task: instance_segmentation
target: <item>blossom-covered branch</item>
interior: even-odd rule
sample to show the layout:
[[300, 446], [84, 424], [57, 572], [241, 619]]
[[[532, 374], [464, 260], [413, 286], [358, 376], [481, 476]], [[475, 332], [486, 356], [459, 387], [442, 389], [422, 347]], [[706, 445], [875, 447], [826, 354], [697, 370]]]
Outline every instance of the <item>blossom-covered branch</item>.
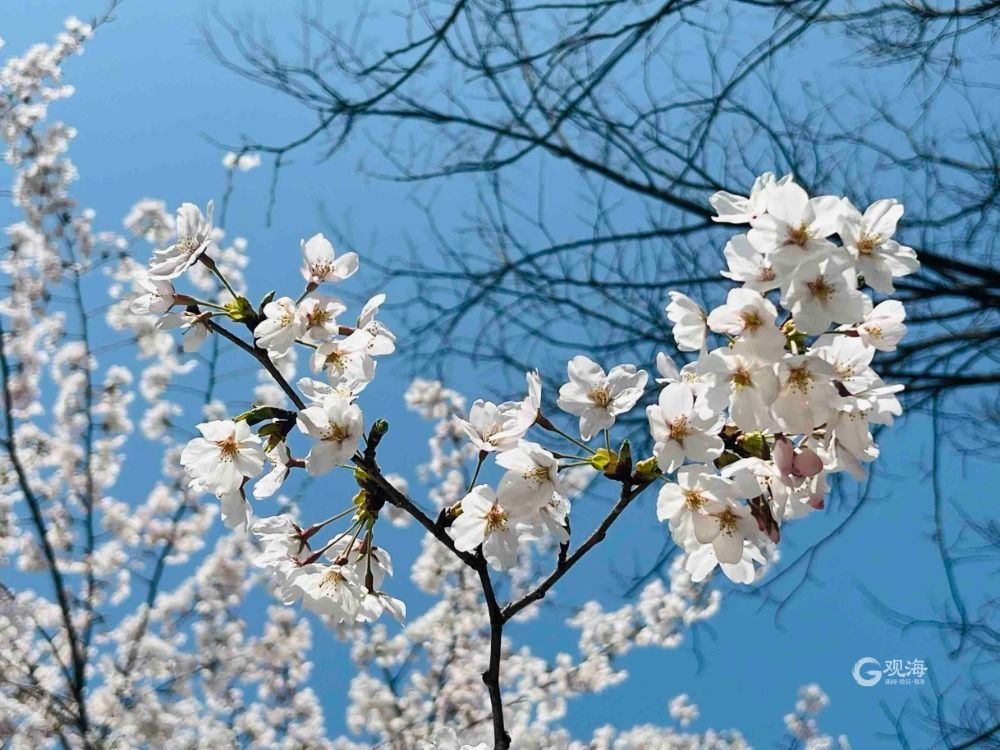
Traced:
[[[285, 604], [296, 601], [343, 626], [376, 621], [386, 610], [402, 622], [406, 605], [380, 588], [392, 569], [389, 554], [375, 543], [378, 523], [386, 503], [409, 514], [479, 579], [489, 623], [489, 662], [482, 676], [490, 698], [494, 748], [510, 747], [500, 686], [504, 623], [541, 598], [602, 539], [642, 489], [659, 483], [657, 513], [684, 554], [684, 567], [697, 584], [718, 567], [734, 582], [753, 583], [781, 538], [781, 525], [824, 506], [828, 476], [842, 470], [863, 477], [862, 464], [879, 456], [868, 424], [890, 424], [901, 412], [897, 386], [885, 384], [871, 367], [876, 351], [894, 351], [905, 331], [903, 306], [891, 297], [876, 305], [866, 290], [891, 296], [894, 279], [917, 270], [916, 253], [892, 239], [903, 207], [892, 199], [878, 201], [862, 213], [842, 196], [811, 196], [789, 177], [764, 174], [746, 196], [718, 193], [710, 198], [719, 222], [751, 225], [726, 245], [723, 276], [736, 283], [723, 304], [708, 312], [680, 291], [671, 291], [665, 309], [678, 348], [698, 355], [681, 369], [664, 353], [657, 358], [659, 396], [646, 410], [654, 455], [634, 459], [629, 441], [612, 442], [611, 432], [619, 417], [636, 408], [647, 389], [649, 373], [629, 363], [606, 370], [583, 353], [571, 359], [556, 405], [577, 419], [579, 439], [541, 412], [541, 379], [529, 371], [525, 398], [500, 404], [479, 400], [458, 422], [476, 462], [463, 496], [431, 519], [383, 476], [375, 455], [389, 425], [378, 418], [367, 431], [358, 401], [374, 377], [378, 358], [394, 353], [397, 338], [376, 316], [386, 296], [373, 296], [350, 326], [338, 321], [348, 307], [324, 288], [349, 279], [360, 267], [355, 253], [338, 254], [321, 233], [302, 242], [304, 288], [293, 297], [268, 294], [257, 304], [236, 291], [212, 256], [211, 213], [186, 203], [177, 214], [178, 240], [155, 254], [138, 281], [150, 290], [136, 305], [163, 314], [156, 325], [188, 328], [187, 343], [194, 349], [211, 333], [223, 336], [254, 357], [296, 408], [265, 402], [231, 418], [206, 422], [180, 455], [193, 487], [218, 495], [227, 524], [249, 530], [264, 548], [256, 563], [270, 572]], [[316, 477], [340, 469], [351, 471], [359, 490], [350, 503], [327, 518], [307, 522], [282, 514], [254, 520], [245, 487], [263, 473], [265, 462], [274, 466], [252, 489], [258, 499], [272, 496], [294, 469]], [[618, 502], [590, 536], [571, 553], [565, 472], [584, 465], [621, 487]], [[501, 571], [514, 568], [527, 545], [549, 537], [560, 545], [555, 570], [507, 606], [500, 605], [488, 566]], [[207, 269], [230, 295], [229, 302], [202, 301], [172, 286], [196, 266]], [[296, 391], [289, 381], [294, 347], [306, 349], [313, 372], [325, 379], [301, 378]], [[491, 456], [503, 473], [496, 487], [476, 481]], [[249, 343], [224, 326], [240, 323], [254, 335]], [[297, 458], [292, 445], [296, 432], [305, 443]]]

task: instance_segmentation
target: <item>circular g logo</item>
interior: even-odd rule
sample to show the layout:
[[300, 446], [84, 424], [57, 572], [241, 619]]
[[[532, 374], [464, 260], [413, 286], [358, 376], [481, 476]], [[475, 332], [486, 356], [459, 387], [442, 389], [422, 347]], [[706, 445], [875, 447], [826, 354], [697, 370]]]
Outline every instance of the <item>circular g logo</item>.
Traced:
[[[871, 657], [864, 657], [855, 662], [852, 672], [853, 677], [857, 684], [864, 687], [870, 687], [875, 685], [880, 682], [883, 674], [878, 660]], [[862, 673], [862, 668], [870, 665], [874, 667], [869, 669]]]

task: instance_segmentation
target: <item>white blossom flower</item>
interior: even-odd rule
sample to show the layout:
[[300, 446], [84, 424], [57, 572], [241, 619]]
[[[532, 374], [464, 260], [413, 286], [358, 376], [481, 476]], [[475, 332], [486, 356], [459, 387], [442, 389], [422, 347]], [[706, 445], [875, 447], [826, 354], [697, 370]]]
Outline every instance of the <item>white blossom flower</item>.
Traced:
[[767, 197], [767, 213], [751, 221], [752, 228], [748, 234], [749, 241], [767, 256], [776, 273], [783, 275], [790, 273], [804, 260], [816, 260], [828, 257], [838, 249], [827, 238], [839, 230], [843, 211], [842, 199], [834, 196], [809, 197], [805, 190], [794, 182], [788, 182], [769, 191]]
[[875, 353], [875, 348], [867, 344], [859, 337], [853, 337], [838, 333], [839, 334], [826, 334], [818, 338], [813, 344], [810, 351], [831, 364], [836, 373], [836, 379], [848, 391], [855, 394], [868, 390], [877, 382], [878, 376], [870, 366]]
[[[763, 564], [767, 561], [754, 544], [748, 543], [742, 546], [741, 555], [734, 564], [719, 560], [714, 544], [704, 544], [697, 549], [688, 553], [685, 559], [685, 569], [691, 576], [691, 580], [696, 583], [704, 581], [716, 567], [720, 567], [725, 575], [735, 583], [749, 584], [755, 580], [756, 574], [754, 563]], [[732, 542], [737, 533], [742, 534], [742, 530], [738, 529], [734, 534], [723, 539], [722, 546], [727, 555], [736, 549]], [[749, 523], [742, 519], [736, 523], [743, 523], [743, 529], [749, 529]], [[727, 518], [727, 524], [731, 523]]]
[[696, 398], [701, 398], [714, 383], [714, 375], [704, 370], [705, 358], [700, 356], [698, 360], [685, 364], [682, 368], [678, 369], [672, 358], [660, 351], [655, 359], [657, 371], [660, 377], [655, 380], [659, 385], [668, 385], [672, 383], [683, 383], [689, 386], [695, 394]]
[[744, 224], [750, 222], [766, 212], [768, 203], [768, 195], [777, 187], [788, 183], [791, 179], [791, 175], [787, 175], [776, 181], [774, 173], [766, 172], [755, 179], [749, 196], [742, 196], [724, 191], [719, 191], [712, 195], [709, 200], [711, 205], [716, 209], [717, 216], [712, 217], [713, 221], [736, 224]]
[[274, 448], [266, 452], [266, 459], [272, 466], [271, 471], [255, 483], [253, 490], [254, 498], [261, 499], [268, 498], [274, 495], [283, 483], [289, 471], [289, 453], [286, 445], [283, 441], [277, 443]]
[[387, 611], [401, 624], [405, 624], [406, 612], [406, 606], [404, 602], [381, 591], [366, 591], [364, 596], [359, 605], [358, 617], [370, 623], [380, 618], [383, 613]]
[[778, 287], [781, 281], [775, 272], [766, 256], [752, 244], [748, 236], [744, 234], [733, 237], [726, 245], [724, 249], [724, 256], [727, 262], [728, 270], [722, 271], [722, 276], [743, 283], [745, 287], [759, 292], [763, 294]]
[[243, 172], [248, 172], [260, 166], [261, 162], [261, 156], [256, 153], [245, 153], [239, 154], [229, 151], [224, 154], [222, 162], [223, 166], [227, 169], [237, 169]]
[[331, 617], [335, 622], [350, 623], [355, 622], [361, 601], [365, 595], [364, 589], [352, 567], [345, 565], [312, 563], [302, 567], [294, 573], [289, 585], [301, 592], [304, 606], [314, 612]]
[[264, 306], [263, 311], [265, 318], [254, 327], [254, 337], [258, 346], [266, 350], [273, 355], [281, 355], [288, 351], [303, 334], [305, 329], [305, 322], [299, 312], [294, 301], [288, 296], [273, 300]]
[[569, 381], [561, 387], [557, 404], [561, 409], [580, 418], [580, 433], [584, 441], [589, 440], [597, 433], [614, 425], [616, 416], [630, 411], [642, 396], [648, 377], [646, 371], [637, 371], [633, 365], [617, 365], [607, 374], [599, 365], [583, 355], [578, 355], [568, 362], [567, 370]]
[[901, 204], [891, 198], [877, 201], [867, 208], [863, 215], [855, 206], [845, 199], [843, 216], [839, 234], [845, 247], [852, 256], [858, 272], [863, 276], [866, 284], [879, 292], [890, 293], [894, 291], [892, 278], [912, 274], [920, 268], [915, 251], [892, 239], [904, 210]]
[[513, 420], [508, 429], [516, 433], [521, 437], [527, 432], [530, 427], [536, 423], [540, 412], [541, 402], [541, 379], [539, 373], [535, 370], [526, 373], [527, 392], [525, 398], [517, 406], [516, 410], [512, 408], [511, 413], [515, 415]]
[[686, 727], [699, 717], [700, 713], [697, 705], [690, 702], [690, 698], [687, 693], [683, 693], [670, 700], [668, 707], [670, 716], [676, 720], [681, 727]]
[[180, 461], [194, 482], [202, 488], [219, 496], [237, 491], [244, 480], [258, 475], [262, 470], [265, 456], [259, 439], [251, 430], [245, 421], [219, 420], [199, 424], [197, 428], [203, 435], [188, 442], [181, 454]]
[[241, 487], [231, 492], [226, 492], [220, 496], [221, 516], [223, 522], [226, 527], [232, 529], [240, 529], [247, 530], [253, 518], [252, 510]]
[[380, 322], [375, 319], [376, 314], [386, 298], [386, 294], [378, 294], [366, 302], [357, 321], [356, 329], [347, 339], [349, 347], [366, 350], [370, 356], [381, 356], [391, 354], [395, 349], [396, 336]]
[[708, 326], [712, 331], [734, 337], [739, 336], [746, 349], [756, 353], [763, 358], [776, 358], [782, 353], [786, 339], [776, 325], [777, 310], [772, 303], [755, 290], [746, 288], [737, 288], [729, 291], [726, 303], [712, 310], [707, 319]]
[[135, 274], [135, 284], [145, 292], [131, 301], [130, 308], [131, 312], [139, 315], [160, 314], [167, 312], [175, 303], [175, 291], [171, 281], [152, 279], [145, 270], [141, 270]]
[[502, 570], [507, 570], [515, 565], [520, 533], [518, 527], [519, 514], [502, 502], [488, 485], [478, 485], [461, 500], [461, 513], [447, 530], [459, 551], [470, 552], [482, 545], [483, 554], [492, 567]]
[[515, 448], [499, 453], [496, 459], [497, 464], [507, 470], [499, 484], [497, 492], [503, 507], [516, 510], [526, 515], [536, 512], [549, 501], [554, 493], [563, 494], [558, 474], [558, 461], [551, 453], [536, 443], [521, 439]]
[[189, 269], [211, 245], [212, 216], [214, 205], [210, 200], [205, 216], [195, 204], [183, 203], [177, 213], [176, 225], [177, 237], [175, 243], [165, 249], [155, 251], [150, 263], [149, 275], [152, 279], [165, 280], [176, 278]]
[[304, 336], [315, 342], [321, 342], [326, 341], [337, 335], [339, 331], [337, 317], [346, 311], [347, 307], [341, 300], [333, 297], [314, 294], [308, 297], [299, 304], [298, 312], [304, 322]]
[[571, 507], [569, 499], [561, 494], [555, 493], [549, 501], [540, 509], [540, 518], [541, 524], [559, 543], [565, 543], [569, 541], [569, 533], [567, 520]]
[[301, 270], [302, 275], [308, 284], [317, 285], [329, 281], [333, 282], [346, 280], [358, 270], [358, 257], [356, 253], [349, 252], [337, 257], [331, 244], [321, 232], [306, 240], [302, 240], [301, 244], [304, 260]]
[[302, 595], [300, 590], [289, 585], [289, 581], [299, 570], [298, 554], [307, 549], [299, 528], [287, 514], [280, 514], [258, 519], [252, 522], [249, 531], [261, 542], [262, 550], [252, 558], [253, 565], [269, 572], [279, 589], [282, 601], [287, 605], [295, 601]]
[[810, 434], [814, 428], [821, 426], [839, 405], [840, 396], [833, 382], [837, 372], [829, 363], [813, 354], [788, 356], [777, 365], [779, 384], [778, 394], [772, 406], [772, 411], [780, 427], [791, 434]]
[[657, 518], [662, 522], [668, 522], [672, 537], [677, 544], [687, 550], [695, 549], [700, 545], [694, 534], [692, 516], [704, 513], [733, 496], [730, 483], [706, 465], [694, 464], [685, 466], [678, 470], [675, 483], [665, 483], [658, 493], [656, 508]]
[[518, 419], [522, 412], [521, 403], [507, 402], [499, 405], [479, 399], [475, 401], [470, 410], [468, 420], [456, 417], [456, 421], [472, 443], [481, 451], [489, 452], [510, 450], [516, 447], [518, 442], [524, 435], [530, 425], [525, 425], [524, 420]]
[[861, 340], [881, 351], [890, 352], [895, 351], [898, 343], [906, 333], [906, 327], [903, 323], [905, 316], [905, 311], [902, 303], [897, 300], [885, 300], [878, 305], [868, 314], [857, 328], [857, 333]]
[[825, 257], [806, 260], [799, 265], [782, 286], [781, 304], [792, 314], [797, 330], [811, 334], [820, 334], [826, 331], [832, 322], [852, 324], [862, 319], [865, 309], [865, 295], [857, 289], [856, 275], [853, 268], [849, 263], [833, 257]]
[[709, 462], [721, 455], [724, 443], [718, 434], [724, 422], [723, 414], [712, 411], [704, 404], [696, 401], [694, 390], [685, 383], [670, 384], [662, 389], [657, 404], [647, 406], [647, 416], [654, 443], [654, 454], [661, 470], [666, 473], [674, 472], [686, 458], [698, 462]]
[[335, 388], [342, 387], [356, 393], [361, 391], [374, 377], [376, 363], [364, 347], [358, 348], [360, 342], [356, 339], [352, 340], [348, 337], [327, 342], [318, 346], [311, 358], [312, 369], [317, 372], [325, 371], [331, 383]]
[[206, 323], [211, 313], [196, 313], [188, 311], [177, 313], [167, 313], [156, 320], [155, 327], [162, 330], [181, 329], [184, 333], [182, 347], [185, 352], [192, 352], [197, 351], [206, 339], [210, 331]]
[[320, 404], [308, 407], [298, 413], [297, 424], [301, 431], [318, 442], [313, 444], [305, 460], [307, 470], [312, 475], [323, 474], [350, 459], [356, 450], [363, 431], [363, 421], [360, 407], [335, 394], [325, 396]]
[[713, 376], [711, 384], [705, 389], [705, 404], [717, 412], [728, 407], [731, 421], [743, 431], [748, 432], [770, 429], [774, 422], [771, 412], [771, 406], [777, 395], [778, 382], [774, 370], [774, 365], [753, 355], [741, 342], [731, 348], [721, 348], [713, 351], [705, 359], [704, 370]]
[[704, 347], [707, 334], [706, 314], [701, 307], [687, 296], [672, 290], [669, 294], [671, 301], [666, 307], [666, 313], [669, 320], [673, 323], [672, 333], [678, 348], [683, 351], [699, 351]]

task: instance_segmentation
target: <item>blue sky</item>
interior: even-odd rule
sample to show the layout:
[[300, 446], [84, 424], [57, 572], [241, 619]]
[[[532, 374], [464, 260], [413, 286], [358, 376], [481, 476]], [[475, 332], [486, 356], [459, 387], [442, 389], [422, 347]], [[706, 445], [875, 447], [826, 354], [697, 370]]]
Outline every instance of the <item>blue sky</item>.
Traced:
[[[966, 669], [931, 632], [915, 630], [902, 634], [869, 606], [862, 587], [887, 604], [919, 616], [932, 615], [945, 593], [945, 579], [931, 534], [930, 426], [926, 417], [914, 415], [883, 438], [884, 455], [864, 510], [820, 555], [809, 582], [780, 613], [749, 596], [727, 594], [722, 614], [701, 635], [702, 667], [689, 645], [677, 651], [641, 650], [624, 660], [633, 677], [625, 685], [572, 704], [568, 726], [582, 737], [601, 723], [667, 722], [666, 703], [674, 695], [687, 691], [703, 712], [696, 727], [739, 728], [758, 747], [769, 747], [783, 733], [782, 716], [793, 706], [797, 686], [816, 680], [829, 694], [833, 704], [820, 720], [826, 731], [849, 734], [857, 749], [895, 746], [877, 736], [889, 729], [879, 703], [896, 710], [920, 697], [915, 687], [858, 687], [851, 678], [852, 664], [861, 657], [924, 659], [941, 684], [947, 685]], [[142, 197], [162, 198], [170, 204], [219, 198], [224, 187], [220, 152], [205, 136], [236, 142], [244, 131], [262, 137], [302, 129], [302, 115], [274, 95], [234, 76], [215, 62], [201, 41], [201, 26], [209, 20], [208, 5], [190, 0], [154, 4], [128, 0], [66, 71], [78, 93], [54, 111], [80, 131], [71, 153], [82, 175], [75, 196], [98, 213], [97, 227], [117, 228], [130, 205]], [[248, 279], [255, 295], [279, 285], [298, 288], [299, 239], [326, 228], [318, 210], [322, 202], [338, 228], [361, 240], [363, 253], [386, 259], [419, 233], [422, 217], [402, 186], [367, 178], [355, 167], [366, 151], [363, 138], [347, 151], [322, 164], [305, 150], [283, 171], [272, 226], [262, 221], [270, 174], [266, 168], [240, 176], [227, 223], [228, 232], [248, 238], [251, 260]], [[634, 559], [650, 560], [664, 536], [656, 521], [651, 496], [631, 510], [617, 539], [611, 540], [567, 578], [556, 599], [562, 605], [578, 604], [594, 594], [612, 603], [615, 581], [608, 570], [629, 571]], [[104, 6], [93, 0], [35, 0], [6, 8], [0, 32], [8, 44], [2, 54], [19, 53], [30, 43], [51, 39], [69, 13], [88, 18]], [[403, 409], [401, 394], [408, 381], [404, 366], [384, 366], [376, 386], [392, 429], [383, 461], [388, 469], [403, 470], [407, 456], [424, 456], [425, 426]], [[344, 684], [351, 671], [345, 650], [318, 632], [316, 686], [326, 708], [329, 732], [344, 728]], [[946, 500], [985, 501], [996, 497], [984, 461], [945, 452]], [[574, 647], [574, 632], [557, 626], [561, 613], [555, 609], [540, 619], [556, 627], [514, 628], [512, 635], [549, 654]], [[844, 519], [834, 503], [827, 513], [795, 525], [782, 549], [789, 561]], [[277, 39], [297, 32], [295, 10], [283, 1], [253, 5]], [[415, 547], [415, 530], [397, 534], [389, 546], [405, 562]], [[481, 384], [459, 369], [448, 384], [474, 398]], [[213, 4], [223, 15], [240, 16], [250, 5], [226, 0]], [[993, 578], [962, 582], [971, 598], [996, 585]], [[583, 506], [577, 529], [595, 521], [598, 500]], [[122, 491], [141, 491], [142, 481], [126, 468]], [[408, 586], [401, 575], [395, 583], [405, 592]]]

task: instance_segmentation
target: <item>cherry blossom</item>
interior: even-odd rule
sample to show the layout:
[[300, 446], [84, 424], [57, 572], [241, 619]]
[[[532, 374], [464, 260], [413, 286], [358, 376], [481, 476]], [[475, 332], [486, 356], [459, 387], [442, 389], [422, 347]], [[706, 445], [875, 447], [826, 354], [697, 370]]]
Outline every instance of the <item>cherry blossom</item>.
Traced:
[[255, 477], [262, 471], [265, 456], [259, 439], [244, 421], [218, 420], [199, 424], [197, 427], [202, 436], [189, 441], [180, 456], [180, 462], [187, 470], [193, 481], [213, 494], [220, 495], [237, 492], [245, 478]]
[[496, 458], [496, 463], [507, 470], [499, 483], [497, 493], [503, 506], [529, 513], [537, 511], [549, 501], [554, 493], [563, 494], [558, 473], [559, 465], [557, 459], [547, 450], [535, 442], [521, 439], [515, 448], [499, 453]]
[[763, 293], [778, 288], [781, 282], [765, 254], [752, 244], [747, 234], [734, 236], [724, 247], [724, 256], [727, 262], [728, 270], [724, 270], [721, 275], [732, 280], [742, 282], [745, 287]]
[[361, 437], [363, 426], [361, 408], [335, 393], [324, 397], [319, 405], [311, 406], [299, 412], [297, 418], [297, 425], [301, 431], [318, 442], [313, 444], [305, 460], [307, 470], [312, 476], [325, 473], [349, 459], [356, 450]]
[[169, 281], [151, 278], [146, 272], [137, 274], [135, 282], [144, 292], [133, 300], [130, 306], [130, 310], [137, 315], [156, 314], [161, 314], [166, 312], [175, 304], [176, 298], [173, 286]]
[[775, 418], [782, 429], [793, 434], [810, 434], [814, 428], [823, 424], [832, 413], [841, 398], [833, 381], [837, 374], [832, 365], [814, 354], [788, 356], [778, 364], [779, 387], [772, 409]]
[[274, 447], [265, 453], [266, 460], [272, 467], [270, 471], [256, 482], [253, 489], [254, 498], [261, 499], [271, 497], [276, 493], [287, 476], [289, 471], [289, 453], [285, 442], [278, 442]]
[[801, 262], [782, 286], [781, 304], [791, 312], [797, 329], [810, 334], [818, 334], [828, 329], [832, 322], [849, 324], [861, 319], [864, 309], [864, 295], [857, 289], [856, 272], [848, 262], [834, 257], [816, 257]]
[[457, 422], [473, 444], [480, 450], [486, 452], [513, 450], [530, 425], [520, 418], [522, 410], [520, 403], [508, 402], [499, 405], [479, 399], [475, 401], [470, 409], [468, 419], [455, 418]]
[[871, 310], [857, 328], [857, 333], [861, 340], [880, 351], [889, 352], [895, 351], [898, 343], [906, 333], [906, 327], [903, 323], [905, 316], [905, 311], [902, 303], [897, 300], [885, 300]]
[[349, 252], [337, 257], [331, 243], [319, 232], [306, 240], [301, 241], [303, 257], [302, 275], [308, 284], [315, 286], [327, 282], [337, 282], [345, 280], [354, 274], [358, 269], [358, 257], [356, 253]]
[[354, 623], [365, 593], [362, 585], [353, 569], [349, 566], [316, 562], [302, 566], [290, 576], [290, 586], [300, 592], [305, 607], [319, 614], [329, 616], [335, 623]]
[[514, 567], [520, 535], [518, 514], [506, 505], [502, 505], [493, 490], [488, 485], [478, 485], [461, 500], [461, 513], [452, 523], [449, 532], [458, 550], [469, 552], [482, 545], [483, 554], [492, 567], [504, 570]]
[[192, 352], [197, 351], [208, 337], [210, 330], [205, 322], [211, 315], [207, 313], [198, 313], [185, 311], [180, 313], [168, 313], [160, 317], [156, 322], [156, 327], [163, 330], [181, 329], [184, 333], [182, 348], [186, 352]]
[[713, 309], [707, 319], [708, 327], [714, 332], [740, 338], [745, 349], [756, 352], [763, 358], [774, 358], [780, 355], [785, 343], [785, 338], [775, 325], [777, 311], [773, 304], [758, 292], [747, 288], [736, 288], [728, 293], [726, 304]]
[[337, 318], [347, 310], [346, 305], [339, 299], [323, 295], [313, 294], [301, 302], [298, 308], [298, 313], [304, 324], [304, 336], [314, 342], [324, 342], [337, 335], [339, 331]]
[[590, 440], [595, 434], [614, 425], [616, 416], [630, 411], [642, 396], [649, 375], [644, 371], [637, 371], [633, 365], [618, 365], [607, 373], [597, 364], [582, 354], [571, 359], [567, 367], [569, 382], [561, 387], [557, 404], [561, 409], [580, 418], [580, 433], [584, 440]]
[[775, 180], [775, 174], [767, 172], [756, 178], [751, 190], [749, 197], [741, 196], [724, 191], [715, 192], [710, 199], [711, 206], [716, 209], [717, 215], [713, 217], [713, 221], [738, 224], [747, 223], [757, 218], [767, 211], [768, 195], [773, 192], [775, 188], [788, 183], [791, 179], [791, 175], [787, 175], [779, 180]]
[[379, 321], [375, 317], [386, 298], [386, 294], [378, 294], [368, 300], [364, 306], [357, 320], [356, 330], [350, 334], [347, 340], [349, 345], [360, 350], [366, 350], [370, 356], [382, 356], [392, 354], [395, 350], [396, 336]]
[[771, 409], [778, 392], [778, 381], [772, 362], [758, 358], [741, 342], [731, 348], [715, 350], [705, 357], [703, 367], [705, 373], [711, 376], [712, 383], [705, 388], [704, 401], [710, 408], [719, 411], [728, 407], [731, 421], [742, 430], [749, 432], [773, 428], [774, 422]]
[[685, 383], [669, 384], [661, 390], [658, 403], [647, 407], [647, 416], [651, 434], [655, 442], [654, 454], [661, 470], [668, 473], [675, 471], [686, 459], [702, 462], [714, 460], [723, 452], [723, 442], [718, 433], [723, 421], [722, 414], [713, 411], [702, 402], [696, 401], [694, 390]]
[[683, 351], [700, 351], [704, 346], [707, 333], [706, 315], [700, 306], [688, 297], [679, 292], [671, 291], [669, 295], [671, 301], [666, 307], [667, 318], [673, 323], [672, 333], [679, 349]]
[[273, 354], [280, 355], [288, 351], [297, 339], [303, 335], [306, 327], [304, 318], [300, 314], [294, 301], [289, 297], [281, 297], [266, 304], [263, 309], [264, 319], [254, 328], [254, 336], [258, 345]]
[[676, 543], [687, 550], [697, 548], [698, 542], [694, 532], [694, 516], [703, 514], [733, 496], [731, 484], [706, 465], [692, 464], [684, 467], [677, 472], [676, 483], [665, 483], [658, 493], [656, 509], [658, 519], [669, 524], [671, 534]]
[[894, 291], [892, 278], [915, 273], [920, 268], [916, 253], [910, 248], [901, 245], [892, 238], [896, 231], [897, 224], [903, 213], [903, 206], [892, 198], [877, 201], [867, 208], [863, 214], [848, 201], [844, 200], [841, 226], [838, 231], [844, 246], [853, 257], [858, 272], [874, 290], [889, 294]]
[[157, 280], [165, 280], [174, 279], [182, 275], [198, 260], [211, 244], [212, 217], [214, 205], [210, 200], [205, 215], [195, 204], [185, 202], [177, 212], [176, 223], [177, 237], [175, 243], [162, 250], [158, 250], [154, 253], [149, 270], [149, 278]]
[[827, 257], [836, 252], [836, 246], [827, 239], [839, 230], [844, 209], [842, 199], [832, 196], [809, 197], [805, 190], [794, 182], [789, 181], [767, 192], [766, 202], [767, 212], [751, 220], [751, 229], [747, 237], [753, 245], [761, 249], [779, 274], [789, 273], [805, 260], [816, 261]]
[[[769, 573], [786, 523], [821, 508], [835, 472], [857, 473], [880, 454], [870, 425], [889, 425], [901, 412], [898, 387], [879, 379], [877, 351], [892, 351], [904, 332], [902, 304], [890, 299], [873, 308], [866, 292], [913, 265], [891, 238], [900, 210], [893, 204], [858, 218], [843, 199], [811, 199], [788, 177], [760, 176], [747, 198], [727, 193], [712, 197], [721, 223], [751, 223], [751, 233], [730, 239], [723, 276], [735, 282], [724, 303], [706, 311], [677, 291], [666, 307], [680, 349], [698, 354], [681, 368], [663, 352], [655, 360], [662, 392], [647, 410], [648, 436], [617, 419], [641, 399], [649, 376], [630, 364], [605, 371], [585, 354], [572, 359], [557, 404], [578, 420], [542, 413], [541, 376], [530, 370], [522, 400], [473, 402], [438, 381], [419, 380], [406, 392], [406, 404], [433, 423], [427, 460], [408, 481], [381, 468], [413, 456], [411, 434], [361, 413], [378, 358], [395, 352], [397, 337], [380, 319], [386, 297], [377, 293], [362, 307], [355, 327], [340, 325], [347, 304], [315, 293], [319, 284], [348, 279], [359, 267], [354, 252], [337, 257], [322, 234], [303, 242], [305, 293], [255, 297], [245, 284], [246, 242], [227, 237], [191, 203], [184, 203], [174, 221], [160, 200], [139, 200], [125, 219], [129, 240], [92, 231], [93, 215], [67, 198], [74, 171], [64, 154], [71, 129], [41, 126], [45, 104], [68, 94], [56, 82], [62, 58], [78, 51], [90, 28], [74, 20], [56, 44], [35, 49], [0, 72], [10, 111], [0, 107], [8, 162], [21, 177], [39, 163], [52, 171], [51, 181], [22, 180], [12, 195], [23, 220], [10, 227], [12, 286], [5, 294], [4, 386], [17, 439], [7, 440], [1, 468], [17, 455], [27, 481], [8, 470], [0, 550], [32, 573], [46, 570], [33, 534], [53, 547], [54, 571], [65, 572], [67, 605], [30, 590], [3, 596], [0, 644], [38, 685], [0, 695], [14, 721], [12, 745], [38, 748], [68, 730], [66, 745], [360, 748], [404, 738], [407, 746], [478, 750], [494, 745], [493, 718], [505, 723], [513, 747], [538, 750], [560, 747], [747, 747], [739, 732], [679, 733], [675, 727], [600, 728], [579, 742], [560, 724], [571, 698], [599, 692], [627, 678], [619, 659], [638, 646], [674, 648], [722, 606], [713, 570], [746, 585]], [[549, 659], [512, 640], [503, 610], [519, 622], [536, 616], [538, 602], [588, 549], [651, 511], [636, 499], [659, 485], [656, 511], [680, 549], [668, 568], [615, 610], [585, 601], [566, 622], [579, 632], [579, 644]], [[49, 300], [61, 293], [80, 294], [77, 274], [106, 263], [113, 291], [107, 323], [136, 342], [137, 370], [131, 372], [76, 335], [77, 325]], [[323, 637], [346, 639], [357, 671], [348, 691], [348, 728], [365, 742], [326, 738], [318, 699], [307, 685], [312, 627]], [[163, 472], [143, 499], [114, 497], [134, 421], [163, 448]], [[386, 590], [394, 569], [388, 546], [402, 534], [424, 533], [410, 575], [430, 602], [402, 625], [408, 606]], [[218, 348], [232, 348], [261, 370], [241, 395], [219, 378]], [[809, 685], [787, 723], [790, 732], [804, 738], [826, 697]], [[593, 531], [575, 498], [592, 487], [613, 489], [615, 508], [596, 508], [606, 524]], [[282, 493], [298, 473], [316, 477], [344, 463], [338, 485], [319, 478], [308, 497]], [[274, 597], [258, 628], [238, 614], [251, 590]], [[682, 694], [668, 708], [681, 727], [696, 718], [698, 709]], [[142, 268], [132, 241], [162, 244], [177, 239]], [[210, 326], [218, 335], [197, 359], [178, 355], [176, 329], [189, 351], [206, 338]], [[95, 720], [92, 737], [66, 719], [79, 705]], [[577, 420], [585, 442], [607, 429], [604, 446], [594, 451], [567, 432]], [[78, 533], [79, 518], [100, 526], [91, 549]], [[255, 159], [231, 153], [223, 159], [230, 170], [254, 166]], [[67, 236], [82, 250], [72, 264], [58, 253]], [[85, 645], [71, 632], [91, 622], [95, 637]], [[201, 437], [181, 443], [197, 412]], [[194, 390], [194, 406], [173, 402], [174, 393]], [[164, 575], [175, 565], [191, 561], [190, 576]], [[305, 352], [316, 379], [298, 377]], [[219, 508], [229, 534], [211, 533]], [[383, 532], [401, 518], [412, 520], [406, 531]], [[842, 291], [817, 294], [817, 278]], [[538, 365], [551, 376], [562, 364], [542, 361]], [[108, 626], [106, 616], [124, 610], [120, 624]], [[492, 705], [497, 691], [507, 698], [500, 713]], [[86, 682], [72, 682], [77, 657]]]
[[373, 379], [376, 364], [361, 341], [348, 337], [318, 345], [311, 357], [311, 366], [315, 372], [325, 371], [331, 385], [343, 387], [352, 392], [358, 392]]

